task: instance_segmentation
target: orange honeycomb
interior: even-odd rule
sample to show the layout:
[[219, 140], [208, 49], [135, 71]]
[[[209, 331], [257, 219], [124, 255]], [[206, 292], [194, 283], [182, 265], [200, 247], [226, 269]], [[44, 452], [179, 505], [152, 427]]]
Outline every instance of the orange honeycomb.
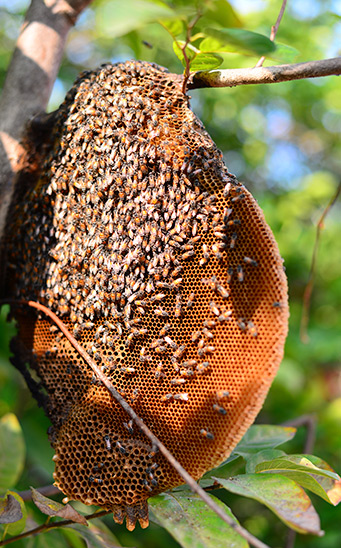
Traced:
[[[49, 142], [44, 145], [40, 170], [33, 188], [28, 188], [12, 207], [6, 244], [8, 261], [7, 293], [10, 298], [37, 300], [52, 309], [65, 323], [144, 422], [195, 479], [225, 459], [254, 420], [261, 407], [280, 362], [287, 329], [287, 285], [277, 245], [258, 205], [248, 191], [229, 173], [218, 150], [181, 91], [181, 78], [156, 65], [132, 61], [121, 64], [107, 65], [81, 75], [59, 109]], [[21, 369], [33, 393], [51, 420], [50, 440], [55, 450], [55, 483], [69, 498], [113, 510], [114, 519], [133, 530], [137, 518], [143, 527], [148, 524], [147, 498], [182, 483], [180, 476], [132, 422], [51, 320], [16, 305], [11, 309], [18, 322], [19, 334], [13, 345], [15, 365]]]

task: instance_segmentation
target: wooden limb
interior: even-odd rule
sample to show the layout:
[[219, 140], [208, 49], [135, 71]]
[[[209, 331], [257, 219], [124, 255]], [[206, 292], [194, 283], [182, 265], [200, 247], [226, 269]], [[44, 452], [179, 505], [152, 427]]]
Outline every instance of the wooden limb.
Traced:
[[89, 4], [92, 0], [32, 0], [24, 21], [7, 74], [0, 102], [1, 119], [0, 124], [0, 239], [2, 234], [8, 208], [14, 189], [15, 174], [19, 171], [25, 160], [25, 151], [21, 143], [28, 123], [32, 117], [46, 108], [60, 64], [68, 32], [72, 27], [81, 11]]
[[265, 67], [258, 67], [242, 69], [229, 69], [223, 70], [201, 71], [191, 74], [188, 84], [188, 89], [194, 89], [214, 87], [233, 87], [241, 85], [277, 83], [294, 80], [309, 78], [321, 77], [341, 74], [341, 57], [308, 62], [304, 63], [280, 65]]
[[256, 548], [270, 548], [252, 535], [238, 523], [236, 522], [220, 507], [210, 497], [182, 466], [165, 446], [151, 431], [140, 417], [136, 413], [116, 389], [100, 368], [82, 346], [69, 331], [62, 321], [48, 308], [38, 302], [32, 301], [28, 301], [2, 300], [0, 304], [27, 305], [38, 310], [51, 318], [79, 354], [89, 366], [97, 377], [107, 389], [115, 400], [121, 405], [124, 410], [134, 421], [139, 428], [152, 443], [153, 446], [159, 450], [187, 484], [219, 517], [253, 546]]

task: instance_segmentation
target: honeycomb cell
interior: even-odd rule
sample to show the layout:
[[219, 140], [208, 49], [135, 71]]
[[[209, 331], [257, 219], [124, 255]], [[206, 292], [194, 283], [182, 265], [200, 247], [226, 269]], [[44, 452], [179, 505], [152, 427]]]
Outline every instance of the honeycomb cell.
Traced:
[[[256, 201], [227, 169], [218, 150], [181, 91], [181, 78], [156, 65], [133, 61], [106, 66], [81, 74], [56, 114], [54, 130], [40, 152], [39, 167], [33, 187], [29, 183], [11, 210], [6, 244], [8, 257], [7, 294], [12, 298], [38, 301], [54, 310], [144, 422], [195, 479], [227, 457], [254, 420], [264, 400], [281, 359], [287, 328], [287, 285], [277, 245]], [[132, 529], [138, 518], [143, 526], [148, 525], [147, 498], [182, 483], [180, 476], [131, 421], [56, 326], [48, 319], [18, 306], [11, 306], [20, 328], [14, 346], [14, 363], [22, 370], [32, 391], [51, 420], [50, 440], [55, 450], [55, 483], [69, 498], [113, 510], [114, 519]]]

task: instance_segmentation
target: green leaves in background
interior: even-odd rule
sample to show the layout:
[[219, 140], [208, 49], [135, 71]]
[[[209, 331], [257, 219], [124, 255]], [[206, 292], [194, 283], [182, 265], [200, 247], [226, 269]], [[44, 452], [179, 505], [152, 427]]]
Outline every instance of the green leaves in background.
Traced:
[[143, 0], [112, 0], [99, 7], [96, 13], [97, 19], [97, 25], [102, 35], [113, 39], [117, 37], [122, 36], [151, 22], [166, 18], [176, 17], [175, 12], [165, 3], [161, 1]]
[[[179, 492], [163, 493], [155, 497], [149, 498], [149, 505], [158, 523], [168, 530], [171, 535], [180, 543], [183, 548], [222, 548], [230, 547], [237, 548], [246, 548], [249, 544], [224, 522], [196, 495], [189, 492], [183, 492]], [[216, 498], [212, 497], [218, 505], [224, 509], [227, 514], [237, 522], [236, 518], [232, 514], [228, 507]]]
[[285, 427], [269, 425], [252, 425], [234, 450], [233, 453], [243, 456], [258, 452], [265, 449], [274, 448], [292, 439], [296, 433], [296, 429], [291, 427]]
[[9, 412], [0, 419], [0, 492], [6, 491], [9, 488], [13, 488], [17, 482], [23, 470], [25, 458], [25, 445], [20, 425], [15, 415]]

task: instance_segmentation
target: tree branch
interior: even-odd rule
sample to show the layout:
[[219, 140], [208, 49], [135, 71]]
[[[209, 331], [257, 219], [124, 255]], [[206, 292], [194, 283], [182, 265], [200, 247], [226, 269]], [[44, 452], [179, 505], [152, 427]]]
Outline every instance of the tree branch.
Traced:
[[92, 0], [32, 0], [24, 21], [7, 74], [0, 102], [0, 109], [1, 115], [0, 128], [0, 239], [2, 233], [8, 208], [14, 189], [15, 174], [19, 171], [25, 159], [25, 150], [21, 143], [26, 130], [27, 124], [32, 117], [46, 108], [50, 95], [60, 64], [67, 36], [81, 11], [89, 4]]
[[83, 347], [74, 337], [60, 319], [50, 309], [39, 303], [34, 301], [19, 301], [7, 299], [9, 300], [1, 300], [0, 304], [27, 305], [40, 311], [52, 319], [79, 354], [90, 367], [97, 377], [107, 389], [115, 400], [119, 403], [126, 412], [134, 421], [139, 428], [152, 443], [165, 457], [187, 484], [188, 484], [192, 491], [199, 495], [202, 500], [225, 522], [252, 545], [256, 548], [270, 548], [251, 534], [238, 523], [236, 522], [220, 507], [214, 501], [181, 465], [164, 445], [151, 431], [140, 417], [136, 413], [116, 389], [100, 368]]
[[229, 69], [223, 70], [201, 71], [194, 73], [190, 78], [188, 84], [188, 89], [194, 89], [214, 87], [234, 87], [240, 85], [259, 84], [278, 83], [286, 81], [335, 75], [341, 75], [341, 57], [328, 59], [295, 64], [270, 66], [271, 67], [258, 67], [242, 69]]

